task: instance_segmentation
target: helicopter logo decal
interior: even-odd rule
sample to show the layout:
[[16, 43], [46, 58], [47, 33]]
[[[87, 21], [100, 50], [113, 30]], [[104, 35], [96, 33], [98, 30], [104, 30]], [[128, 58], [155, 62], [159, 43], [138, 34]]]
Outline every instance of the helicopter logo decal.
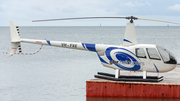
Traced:
[[109, 48], [105, 51], [106, 55], [106, 56], [110, 62], [108, 63], [111, 65], [113, 64], [122, 69], [127, 70], [136, 71], [141, 69], [141, 63], [140, 59], [138, 59], [135, 55], [135, 54], [128, 50], [124, 48], [121, 48], [111, 47]]

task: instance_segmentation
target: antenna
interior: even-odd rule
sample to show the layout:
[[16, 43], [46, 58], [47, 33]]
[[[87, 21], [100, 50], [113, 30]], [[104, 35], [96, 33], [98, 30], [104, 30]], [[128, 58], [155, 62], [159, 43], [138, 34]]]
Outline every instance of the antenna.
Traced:
[[75, 34], [75, 35], [80, 43], [81, 43], [81, 42], [76, 33]]

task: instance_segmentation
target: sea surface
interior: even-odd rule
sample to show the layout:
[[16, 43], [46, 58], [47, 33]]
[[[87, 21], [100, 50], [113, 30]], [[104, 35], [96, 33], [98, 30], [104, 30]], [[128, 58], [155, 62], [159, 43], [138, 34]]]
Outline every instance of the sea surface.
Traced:
[[[3, 54], [3, 52], [9, 52], [10, 48], [10, 31], [9, 27], [5, 27], [1, 26], [0, 29], [0, 101], [122, 101], [153, 101], [175, 101], [179, 99], [147, 98], [126, 98], [92, 97], [86, 97], [86, 80], [93, 79], [95, 74], [100, 71], [103, 72], [114, 73], [114, 70], [102, 66], [98, 58], [97, 54], [93, 52], [77, 50], [55, 47], [47, 46], [43, 46], [39, 53], [32, 55], [20, 55], [16, 54], [8, 58], [9, 54]], [[103, 44], [122, 45], [122, 41], [124, 36], [125, 27], [121, 26], [109, 26], [104, 27], [97, 26], [91, 27], [93, 26], [75, 27], [76, 26], [68, 27], [53, 27], [51, 26], [41, 27], [19, 26], [20, 34], [20, 38], [34, 39], [64, 41], [77, 42], [92, 43]], [[161, 27], [157, 26], [149, 27], [137, 26], [136, 29], [137, 40], [139, 44], [155, 44], [164, 47], [173, 53], [176, 57], [179, 63], [180, 61], [180, 27]], [[33, 53], [37, 51], [42, 45], [23, 43], [21, 44], [23, 53]]]

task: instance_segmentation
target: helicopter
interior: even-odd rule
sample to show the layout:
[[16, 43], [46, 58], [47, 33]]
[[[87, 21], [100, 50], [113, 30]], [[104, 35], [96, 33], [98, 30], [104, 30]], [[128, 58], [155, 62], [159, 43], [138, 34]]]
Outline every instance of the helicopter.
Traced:
[[[176, 23], [167, 21], [150, 19], [141, 18], [133, 17], [135, 16], [130, 16], [128, 17], [90, 17], [68, 18], [57, 19], [37, 20], [32, 21], [34, 22], [48, 21], [63, 20], [87, 19], [126, 19], [130, 20], [130, 22], [126, 24], [126, 27], [124, 36], [123, 43], [120, 47], [120, 45], [113, 45], [97, 44], [85, 43], [77, 42], [55, 41], [47, 40], [25, 39], [20, 38], [19, 31], [19, 27], [14, 24], [13, 20], [10, 20], [11, 43], [10, 53], [10, 57], [11, 56], [16, 53], [16, 52], [19, 47], [19, 53], [21, 53], [21, 42], [28, 43], [44, 45], [73, 49], [88, 51], [95, 52], [97, 55], [101, 63], [104, 67], [107, 67], [115, 70], [115, 74], [113, 74], [98, 72], [98, 74], [93, 77], [104, 79], [116, 81], [129, 81], [150, 82], [159, 82], [163, 80], [163, 76], [160, 77], [156, 76], [147, 76], [147, 72], [157, 73], [162, 73], [167, 72], [172, 70], [176, 67], [177, 63], [177, 61], [174, 55], [169, 51], [161, 46], [149, 44], [138, 44], [137, 41], [135, 29], [134, 20], [146, 20], [163, 22], [176, 24], [180, 24], [180, 23]], [[120, 74], [121, 69], [122, 70], [128, 71], [143, 72], [143, 76], [130, 76], [120, 75]]]

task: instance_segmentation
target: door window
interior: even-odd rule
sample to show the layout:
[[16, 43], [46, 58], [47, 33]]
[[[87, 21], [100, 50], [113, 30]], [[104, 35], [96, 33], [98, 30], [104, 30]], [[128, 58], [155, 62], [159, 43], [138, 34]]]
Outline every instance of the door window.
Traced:
[[147, 48], [147, 52], [149, 56], [150, 60], [151, 59], [161, 60], [157, 51], [155, 48]]
[[136, 48], [136, 56], [139, 58], [146, 58], [146, 56], [143, 48]]

